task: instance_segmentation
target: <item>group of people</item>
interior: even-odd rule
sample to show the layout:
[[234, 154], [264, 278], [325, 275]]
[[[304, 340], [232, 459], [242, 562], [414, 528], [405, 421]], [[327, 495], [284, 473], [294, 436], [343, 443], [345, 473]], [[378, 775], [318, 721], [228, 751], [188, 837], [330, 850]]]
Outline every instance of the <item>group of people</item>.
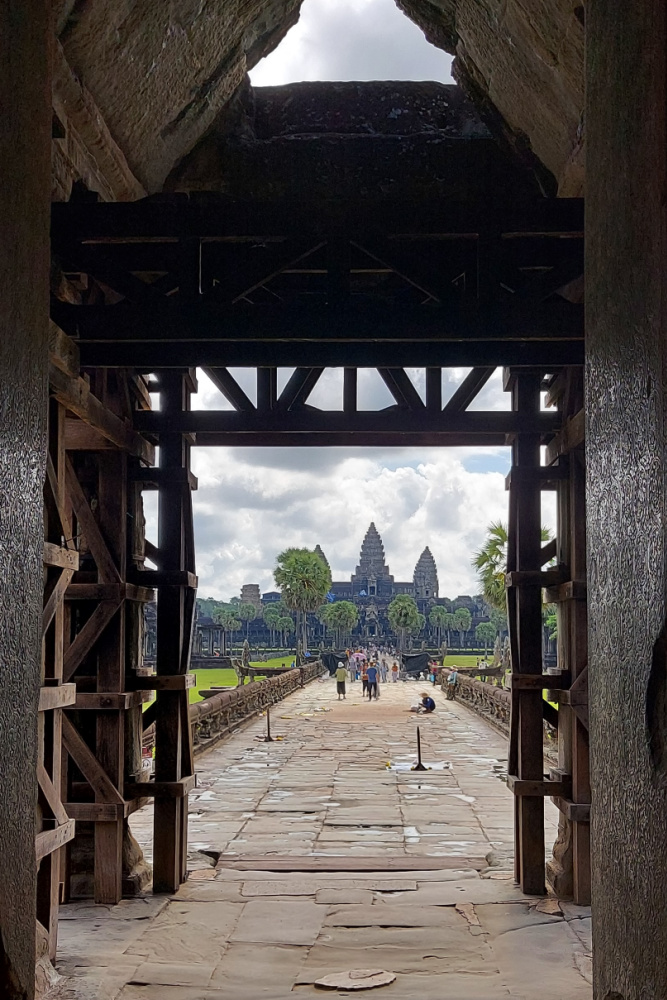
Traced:
[[361, 680], [362, 686], [362, 696], [377, 700], [379, 696], [379, 684], [388, 682], [390, 677], [392, 682], [398, 682], [400, 671], [396, 658], [389, 666], [387, 659], [379, 649], [375, 648], [371, 650], [359, 649], [354, 651], [346, 650], [347, 667], [343, 660], [339, 661], [335, 672], [337, 687], [338, 700], [346, 699], [346, 682], [349, 676], [350, 682]]

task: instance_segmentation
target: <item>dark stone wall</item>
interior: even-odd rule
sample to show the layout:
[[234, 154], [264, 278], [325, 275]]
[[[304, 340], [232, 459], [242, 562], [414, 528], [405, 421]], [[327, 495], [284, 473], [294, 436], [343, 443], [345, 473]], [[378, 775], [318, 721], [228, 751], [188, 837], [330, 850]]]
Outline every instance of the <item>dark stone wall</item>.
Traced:
[[49, 3], [45, 0], [4, 0], [0, 8], [0, 92], [2, 96], [0, 213], [2, 238], [0, 242], [0, 826], [0, 996], [9, 1000], [33, 996], [35, 956], [35, 829], [37, 726], [42, 600], [42, 489], [45, 455], [48, 294], [48, 247], [51, 125], [48, 54]]
[[593, 807], [594, 994], [597, 1000], [663, 1000], [667, 991], [667, 771], [663, 748], [667, 734], [667, 703], [665, 457], [665, 392], [664, 373], [667, 291], [666, 243], [667, 127], [666, 81], [667, 17], [663, 0], [617, 3], [594, 0], [587, 4], [587, 118], [588, 140], [586, 301], [587, 318], [587, 429], [591, 736]]

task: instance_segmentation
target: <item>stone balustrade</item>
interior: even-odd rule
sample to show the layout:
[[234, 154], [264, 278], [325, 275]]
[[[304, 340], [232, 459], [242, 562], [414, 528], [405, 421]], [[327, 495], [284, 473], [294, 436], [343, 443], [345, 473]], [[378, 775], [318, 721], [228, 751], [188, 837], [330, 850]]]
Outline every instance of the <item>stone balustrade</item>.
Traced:
[[320, 660], [301, 667], [293, 669], [276, 676], [235, 688], [226, 689], [200, 702], [190, 705], [190, 715], [195, 753], [202, 753], [224, 736], [234, 730], [244, 721], [285, 698], [289, 694], [320, 676], [325, 668]]
[[[511, 699], [510, 691], [500, 687], [458, 674], [457, 698], [467, 704], [480, 714], [494, 723], [508, 736], [509, 730]], [[446, 673], [443, 670], [441, 680], [443, 691], [446, 687]]]

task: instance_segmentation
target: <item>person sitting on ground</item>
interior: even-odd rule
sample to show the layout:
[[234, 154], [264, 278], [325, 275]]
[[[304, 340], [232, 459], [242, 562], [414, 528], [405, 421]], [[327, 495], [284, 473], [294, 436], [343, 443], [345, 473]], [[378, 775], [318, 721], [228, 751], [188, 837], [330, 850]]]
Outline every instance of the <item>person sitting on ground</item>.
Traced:
[[378, 693], [378, 689], [377, 678], [378, 674], [377, 667], [372, 663], [367, 669], [367, 687], [369, 702], [374, 697], [377, 701]]
[[341, 700], [341, 695], [344, 701], [346, 697], [346, 683], [345, 685], [347, 671], [342, 661], [339, 661], [335, 672], [338, 700]]
[[420, 695], [421, 700], [418, 705], [412, 707], [410, 710], [418, 713], [429, 714], [435, 710], [436, 706], [435, 702], [427, 692], [421, 692]]

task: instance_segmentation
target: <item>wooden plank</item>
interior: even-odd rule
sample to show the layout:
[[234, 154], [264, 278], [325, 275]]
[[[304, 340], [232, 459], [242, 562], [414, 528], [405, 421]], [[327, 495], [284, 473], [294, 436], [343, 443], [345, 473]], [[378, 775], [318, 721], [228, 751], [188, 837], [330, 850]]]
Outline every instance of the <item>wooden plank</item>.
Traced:
[[196, 675], [192, 673], [187, 674], [164, 676], [155, 676], [141, 677], [133, 682], [133, 687], [140, 691], [180, 691], [195, 687], [196, 681]]
[[541, 566], [545, 565], [556, 558], [557, 554], [557, 539], [555, 538], [541, 547]]
[[564, 797], [552, 797], [552, 801], [556, 807], [572, 822], [590, 824], [591, 803], [576, 803]]
[[46, 769], [40, 760], [37, 765], [37, 776], [39, 787], [44, 796], [56, 822], [60, 825], [67, 823], [70, 818], [65, 809]]
[[143, 603], [152, 603], [155, 599], [155, 592], [152, 588], [142, 587], [132, 583], [108, 584], [96, 584], [75, 583], [68, 586], [65, 596], [67, 600], [104, 601], [119, 603], [125, 599]]
[[125, 793], [128, 798], [145, 797], [182, 798], [196, 787], [196, 776], [192, 774], [175, 781], [158, 782], [154, 781], [146, 782], [128, 782], [125, 786]]
[[275, 409], [280, 412], [294, 409], [305, 404], [309, 395], [312, 391], [323, 373], [325, 368], [299, 368], [295, 370], [276, 401]]
[[92, 649], [121, 606], [121, 602], [111, 601], [102, 601], [94, 610], [92, 614], [65, 652], [63, 666], [63, 680], [69, 680], [75, 672], [83, 660]]
[[50, 542], [44, 542], [43, 553], [43, 561], [45, 565], [77, 571], [79, 567], [79, 556], [78, 552], [72, 549], [62, 547]]
[[479, 857], [451, 856], [430, 856], [426, 857], [384, 854], [379, 856], [357, 857], [349, 855], [324, 857], [310, 856], [297, 857], [232, 855], [221, 854], [216, 867], [220, 869], [242, 871], [313, 872], [352, 872], [369, 871], [378, 872], [425, 871], [429, 870], [438, 871], [472, 869], [480, 870], [487, 866], [485, 861]]
[[98, 692], [78, 692], [76, 699], [76, 709], [106, 711], [104, 710], [123, 711], [142, 704], [149, 696], [142, 691], [122, 692], [111, 692], [102, 691]]
[[585, 602], [587, 599], [587, 584], [585, 580], [571, 580], [554, 587], [547, 587], [545, 595], [547, 603], [554, 603], [558, 604], [570, 601], [578, 601]]
[[153, 588], [168, 587], [187, 587], [192, 589], [196, 589], [198, 584], [197, 576], [193, 573], [186, 570], [141, 570], [134, 573], [134, 581], [141, 586]]
[[75, 822], [72, 818], [63, 824], [50, 830], [43, 831], [37, 834], [35, 847], [36, 855], [36, 860], [38, 861], [58, 850], [75, 837]]
[[129, 803], [106, 803], [84, 802], [66, 802], [64, 806], [69, 816], [77, 821], [84, 822], [113, 822], [126, 817], [129, 813]]
[[518, 467], [512, 467], [505, 479], [505, 489], [509, 490], [513, 482], [527, 480], [533, 483], [538, 482], [540, 491], [555, 491], [562, 480], [567, 479], [569, 470], [564, 466], [541, 466], [539, 467], [522, 469]]
[[561, 690], [566, 687], [569, 687], [571, 680], [569, 673], [565, 672], [558, 672], [560, 673], [538, 675], [513, 673], [509, 678], [509, 685], [514, 690]]
[[79, 769], [102, 802], [121, 803], [125, 801], [104, 770], [102, 766], [65, 714], [63, 718], [63, 742], [67, 750]]
[[75, 704], [76, 699], [76, 685], [73, 683], [64, 683], [51, 686], [41, 686], [40, 691], [38, 710], [41, 712], [49, 711]]
[[515, 587], [519, 588], [532, 587], [536, 587], [545, 588], [559, 585], [567, 579], [568, 571], [566, 567], [556, 567], [555, 568], [543, 570], [532, 570], [514, 571], [506, 574], [505, 579], [505, 587], [510, 588]]
[[548, 779], [521, 779], [510, 774], [507, 779], [508, 788], [518, 797], [545, 797], [552, 796], [557, 797], [561, 796], [568, 797], [571, 793], [571, 780], [564, 780], [556, 781]]
[[50, 391], [64, 406], [118, 448], [140, 459], [150, 465], [154, 464], [155, 452], [152, 445], [104, 405], [91, 393], [89, 385], [85, 379], [67, 374], [54, 366], [50, 366], [49, 375]]
[[198, 479], [189, 469], [167, 469], [138, 467], [132, 470], [130, 477], [131, 481], [158, 488], [162, 485], [179, 483], [193, 490], [198, 490]]
[[80, 363], [78, 347], [75, 341], [64, 333], [53, 320], [49, 318], [49, 363], [67, 374], [75, 377], [78, 376]]
[[562, 428], [547, 446], [546, 450], [545, 463], [549, 466], [560, 457], [569, 453], [584, 444], [585, 438], [585, 414], [582, 408], [578, 413], [568, 419]]

